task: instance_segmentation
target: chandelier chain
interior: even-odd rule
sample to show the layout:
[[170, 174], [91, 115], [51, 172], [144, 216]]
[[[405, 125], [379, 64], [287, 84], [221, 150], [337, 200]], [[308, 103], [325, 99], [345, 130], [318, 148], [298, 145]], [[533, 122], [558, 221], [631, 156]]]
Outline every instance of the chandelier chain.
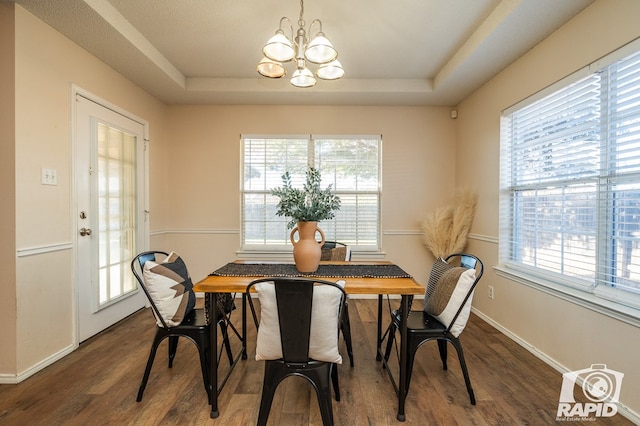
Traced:
[[303, 0], [300, 0], [300, 13], [299, 17], [298, 26], [304, 28], [305, 26], [305, 22], [303, 18], [304, 10], [304, 4]]

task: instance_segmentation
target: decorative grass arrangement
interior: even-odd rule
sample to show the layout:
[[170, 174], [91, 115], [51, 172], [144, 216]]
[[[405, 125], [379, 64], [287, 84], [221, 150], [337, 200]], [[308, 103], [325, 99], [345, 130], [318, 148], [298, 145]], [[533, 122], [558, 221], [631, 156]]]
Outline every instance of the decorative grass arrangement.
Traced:
[[466, 189], [459, 192], [456, 197], [454, 205], [450, 205], [439, 208], [429, 215], [422, 221], [421, 225], [425, 245], [432, 253], [435, 258], [444, 258], [450, 254], [462, 252], [466, 244], [469, 231], [476, 211], [477, 201], [477, 194], [470, 190]]
[[271, 190], [271, 194], [280, 198], [276, 215], [289, 217], [292, 219], [288, 223], [288, 228], [293, 228], [297, 222], [319, 222], [323, 220], [332, 219], [335, 215], [335, 211], [340, 209], [340, 198], [331, 192], [332, 184], [325, 189], [320, 188], [321, 176], [319, 170], [310, 167], [306, 172], [306, 182], [301, 189], [292, 187], [291, 178], [289, 171], [282, 175], [283, 186]]

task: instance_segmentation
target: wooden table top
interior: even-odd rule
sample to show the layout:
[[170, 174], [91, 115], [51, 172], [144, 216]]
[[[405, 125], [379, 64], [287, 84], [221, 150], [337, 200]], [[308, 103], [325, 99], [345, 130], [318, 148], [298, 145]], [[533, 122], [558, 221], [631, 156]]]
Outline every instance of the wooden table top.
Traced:
[[[404, 277], [400, 278], [394, 277], [347, 277], [343, 278], [315, 276], [307, 277], [335, 281], [342, 278], [346, 282], [345, 287], [346, 294], [384, 294], [407, 295], [418, 295], [423, 294], [425, 290], [423, 286], [419, 284], [411, 277]], [[199, 292], [229, 292], [233, 293], [244, 292], [247, 285], [252, 281], [263, 276], [220, 276], [210, 275], [194, 284], [194, 291]], [[368, 265], [391, 265], [391, 262], [363, 262], [331, 261], [324, 261], [320, 264], [337, 265], [343, 264], [348, 265], [361, 264]], [[288, 263], [286, 262], [273, 262], [237, 261], [233, 263], [241, 264], [245, 263], [249, 264], [262, 263]]]

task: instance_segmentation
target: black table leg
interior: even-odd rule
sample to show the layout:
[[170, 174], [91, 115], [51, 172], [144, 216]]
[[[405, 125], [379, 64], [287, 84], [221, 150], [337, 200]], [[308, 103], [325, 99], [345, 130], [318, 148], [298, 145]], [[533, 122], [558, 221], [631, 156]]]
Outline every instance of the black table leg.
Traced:
[[382, 359], [380, 354], [382, 334], [382, 313], [383, 295], [379, 293], [378, 297], [378, 301], [377, 330], [377, 341], [376, 356], [376, 360], [379, 361]]
[[406, 368], [407, 366], [407, 325], [408, 305], [409, 295], [402, 295], [401, 304], [401, 311], [402, 313], [400, 323], [400, 364], [399, 369], [400, 375], [399, 382], [398, 397], [399, 401], [397, 417], [398, 421], [404, 422], [406, 418], [405, 413], [405, 409], [407, 374]]
[[215, 298], [215, 293], [206, 293], [205, 298], [206, 296], [211, 310], [210, 315], [211, 320], [210, 329], [210, 343], [209, 354], [211, 359], [210, 372], [209, 370], [210, 378], [210, 383], [209, 402], [211, 406], [210, 418], [217, 418], [219, 415], [218, 405], [217, 360], [217, 327], [215, 319], [218, 317], [218, 307]]
[[245, 360], [247, 359], [247, 340], [246, 335], [247, 337], [246, 315], [247, 297], [245, 293], [242, 293], [242, 359]]

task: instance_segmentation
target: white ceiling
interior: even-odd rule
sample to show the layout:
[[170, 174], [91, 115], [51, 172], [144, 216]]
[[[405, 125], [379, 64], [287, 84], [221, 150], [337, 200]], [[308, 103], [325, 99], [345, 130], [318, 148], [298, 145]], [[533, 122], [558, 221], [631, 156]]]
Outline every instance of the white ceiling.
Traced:
[[[281, 17], [286, 15], [295, 25], [300, 11], [300, 2], [293, 0], [14, 0], [21, 6], [166, 103], [215, 104], [404, 105], [455, 105], [590, 4], [593, 0], [309, 0], [304, 4], [304, 18], [308, 25], [315, 19], [321, 19], [325, 33], [337, 50], [346, 75], [339, 81], [319, 81], [315, 87], [308, 89], [293, 88], [287, 79], [267, 79], [257, 74], [256, 66], [262, 57], [261, 48], [277, 28]], [[287, 64], [288, 73], [293, 73], [293, 64]]]

